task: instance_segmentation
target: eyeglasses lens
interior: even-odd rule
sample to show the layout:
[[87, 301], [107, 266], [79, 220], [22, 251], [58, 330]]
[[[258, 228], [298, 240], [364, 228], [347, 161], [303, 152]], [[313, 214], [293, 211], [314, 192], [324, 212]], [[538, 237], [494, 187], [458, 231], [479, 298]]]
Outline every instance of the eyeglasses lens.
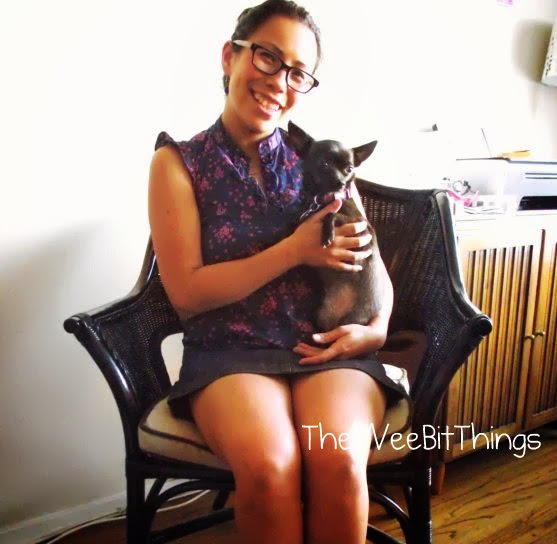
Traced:
[[[269, 51], [261, 47], [257, 47], [253, 52], [252, 62], [256, 68], [265, 73], [272, 75], [276, 74], [283, 66], [281, 59]], [[314, 78], [310, 75], [300, 69], [293, 67], [289, 67], [287, 74], [287, 84], [296, 91], [304, 93], [309, 91], [314, 86]]]

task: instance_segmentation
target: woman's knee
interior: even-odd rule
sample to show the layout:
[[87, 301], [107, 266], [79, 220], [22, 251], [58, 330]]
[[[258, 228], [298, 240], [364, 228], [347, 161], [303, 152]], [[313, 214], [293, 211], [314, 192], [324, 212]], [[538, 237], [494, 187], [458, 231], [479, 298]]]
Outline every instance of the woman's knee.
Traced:
[[289, 443], [283, 443], [278, 447], [268, 446], [258, 447], [246, 452], [245, 457], [231, 467], [235, 477], [237, 493], [252, 503], [261, 505], [261, 501], [297, 498], [301, 493], [301, 456], [298, 444], [293, 441]]
[[322, 443], [316, 443], [311, 449], [307, 448], [302, 449], [303, 463], [306, 479], [306, 485], [310, 487], [327, 487], [336, 491], [357, 492], [362, 490], [367, 484], [366, 470], [369, 453], [369, 444], [365, 438], [359, 437], [351, 440], [348, 435], [329, 433]]

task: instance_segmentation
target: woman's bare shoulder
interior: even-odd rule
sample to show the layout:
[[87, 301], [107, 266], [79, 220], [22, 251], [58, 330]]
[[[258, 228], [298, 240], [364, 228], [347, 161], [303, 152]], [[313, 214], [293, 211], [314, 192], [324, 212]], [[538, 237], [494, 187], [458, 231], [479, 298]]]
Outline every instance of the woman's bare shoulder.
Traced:
[[179, 152], [174, 146], [166, 145], [158, 148], [153, 155], [151, 162], [151, 179], [172, 179], [181, 181], [191, 183], [191, 177], [187, 169], [184, 164]]

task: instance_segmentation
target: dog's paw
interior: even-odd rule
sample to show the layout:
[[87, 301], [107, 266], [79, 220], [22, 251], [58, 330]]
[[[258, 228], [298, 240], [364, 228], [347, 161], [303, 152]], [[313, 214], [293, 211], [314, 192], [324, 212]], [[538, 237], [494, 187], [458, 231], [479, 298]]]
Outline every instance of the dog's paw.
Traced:
[[325, 248], [329, 247], [332, 243], [334, 239], [334, 237], [330, 237], [323, 234], [321, 244], [323, 248]]
[[326, 215], [323, 221], [322, 228], [321, 237], [321, 241], [322, 247], [327, 247], [331, 245], [334, 240], [335, 236], [334, 221], [334, 214], [331, 213]]
[[330, 246], [334, 240], [334, 229], [328, 230], [330, 229], [323, 228], [321, 235], [321, 241], [322, 247], [326, 248]]

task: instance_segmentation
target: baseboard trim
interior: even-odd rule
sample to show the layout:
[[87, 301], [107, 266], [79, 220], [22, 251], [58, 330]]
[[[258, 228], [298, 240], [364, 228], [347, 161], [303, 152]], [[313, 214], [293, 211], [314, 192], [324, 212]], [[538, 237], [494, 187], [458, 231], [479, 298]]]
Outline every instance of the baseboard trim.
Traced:
[[86, 504], [37, 517], [17, 524], [0, 528], [0, 544], [27, 544], [41, 540], [66, 529], [85, 523], [102, 516], [113, 513], [125, 508], [127, 495], [123, 492], [115, 495], [96, 500]]

